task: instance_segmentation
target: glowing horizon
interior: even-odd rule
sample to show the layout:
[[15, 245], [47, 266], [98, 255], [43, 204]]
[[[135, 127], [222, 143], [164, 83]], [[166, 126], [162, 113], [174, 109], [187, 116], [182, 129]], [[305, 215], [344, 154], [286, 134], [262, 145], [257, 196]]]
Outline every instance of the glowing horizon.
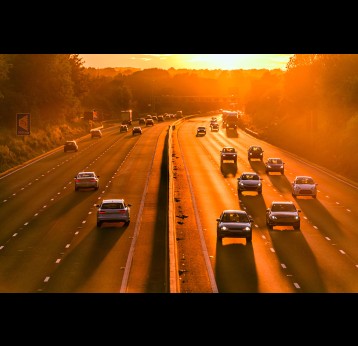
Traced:
[[146, 69], [151, 68], [170, 69], [168, 68], [183, 69], [203, 69], [214, 70], [219, 69], [223, 70], [254, 69], [278, 69], [285, 70], [290, 58], [294, 54], [80, 54], [79, 57], [82, 58], [83, 65], [86, 67], [101, 68], [118, 68], [122, 67]]

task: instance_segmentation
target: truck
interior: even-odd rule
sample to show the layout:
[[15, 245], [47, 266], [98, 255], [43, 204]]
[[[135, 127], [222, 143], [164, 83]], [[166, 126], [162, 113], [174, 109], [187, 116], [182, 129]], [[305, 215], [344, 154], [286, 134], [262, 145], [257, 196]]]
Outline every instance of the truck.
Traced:
[[238, 112], [234, 111], [223, 111], [222, 116], [223, 122], [222, 126], [226, 129], [226, 133], [228, 137], [238, 137], [239, 117], [239, 116]]
[[223, 174], [226, 175], [230, 173], [234, 175], [236, 175], [237, 171], [237, 152], [235, 148], [230, 146], [226, 146], [225, 148], [224, 146], [220, 152], [220, 168]]
[[122, 124], [131, 125], [132, 123], [132, 110], [125, 110], [121, 111], [119, 116], [121, 123]]

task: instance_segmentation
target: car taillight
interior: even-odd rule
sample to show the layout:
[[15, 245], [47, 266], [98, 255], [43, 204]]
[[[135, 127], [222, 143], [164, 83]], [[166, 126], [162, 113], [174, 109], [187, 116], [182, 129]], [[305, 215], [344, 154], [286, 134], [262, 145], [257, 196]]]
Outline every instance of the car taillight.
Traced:
[[124, 210], [118, 210], [118, 213], [120, 214], [124, 214], [127, 212]]

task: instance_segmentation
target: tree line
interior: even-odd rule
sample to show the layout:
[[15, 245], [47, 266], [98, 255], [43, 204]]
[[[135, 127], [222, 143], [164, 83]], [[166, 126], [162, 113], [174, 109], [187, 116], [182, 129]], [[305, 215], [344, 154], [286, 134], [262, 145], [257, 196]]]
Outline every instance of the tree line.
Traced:
[[[85, 111], [96, 109], [103, 119], [115, 117], [121, 110], [132, 109], [135, 118], [142, 114], [173, 112], [183, 110], [184, 114], [236, 107], [244, 112], [243, 125], [272, 143], [298, 154], [358, 181], [358, 157], [354, 154], [357, 140], [355, 135], [358, 129], [357, 105], [358, 77], [358, 54], [298, 54], [291, 57], [285, 70], [216, 70], [160, 69], [108, 68], [104, 69], [86, 68], [78, 54], [1, 54], [0, 59], [0, 124], [2, 129], [13, 130], [16, 113], [31, 113], [31, 123], [34, 131], [48, 124], [57, 125], [70, 124], [81, 118]], [[230, 103], [230, 98], [235, 99], [235, 104]]]

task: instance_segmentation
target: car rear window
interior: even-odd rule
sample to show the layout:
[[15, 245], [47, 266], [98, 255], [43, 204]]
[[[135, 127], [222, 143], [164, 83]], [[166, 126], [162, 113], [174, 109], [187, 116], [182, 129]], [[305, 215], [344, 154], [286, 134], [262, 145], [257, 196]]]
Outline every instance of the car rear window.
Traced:
[[83, 178], [90, 178], [94, 177], [94, 174], [92, 173], [82, 173], [78, 175], [78, 177]]
[[102, 204], [101, 208], [104, 209], [124, 209], [124, 207], [122, 203], [105, 203], [103, 204]]

